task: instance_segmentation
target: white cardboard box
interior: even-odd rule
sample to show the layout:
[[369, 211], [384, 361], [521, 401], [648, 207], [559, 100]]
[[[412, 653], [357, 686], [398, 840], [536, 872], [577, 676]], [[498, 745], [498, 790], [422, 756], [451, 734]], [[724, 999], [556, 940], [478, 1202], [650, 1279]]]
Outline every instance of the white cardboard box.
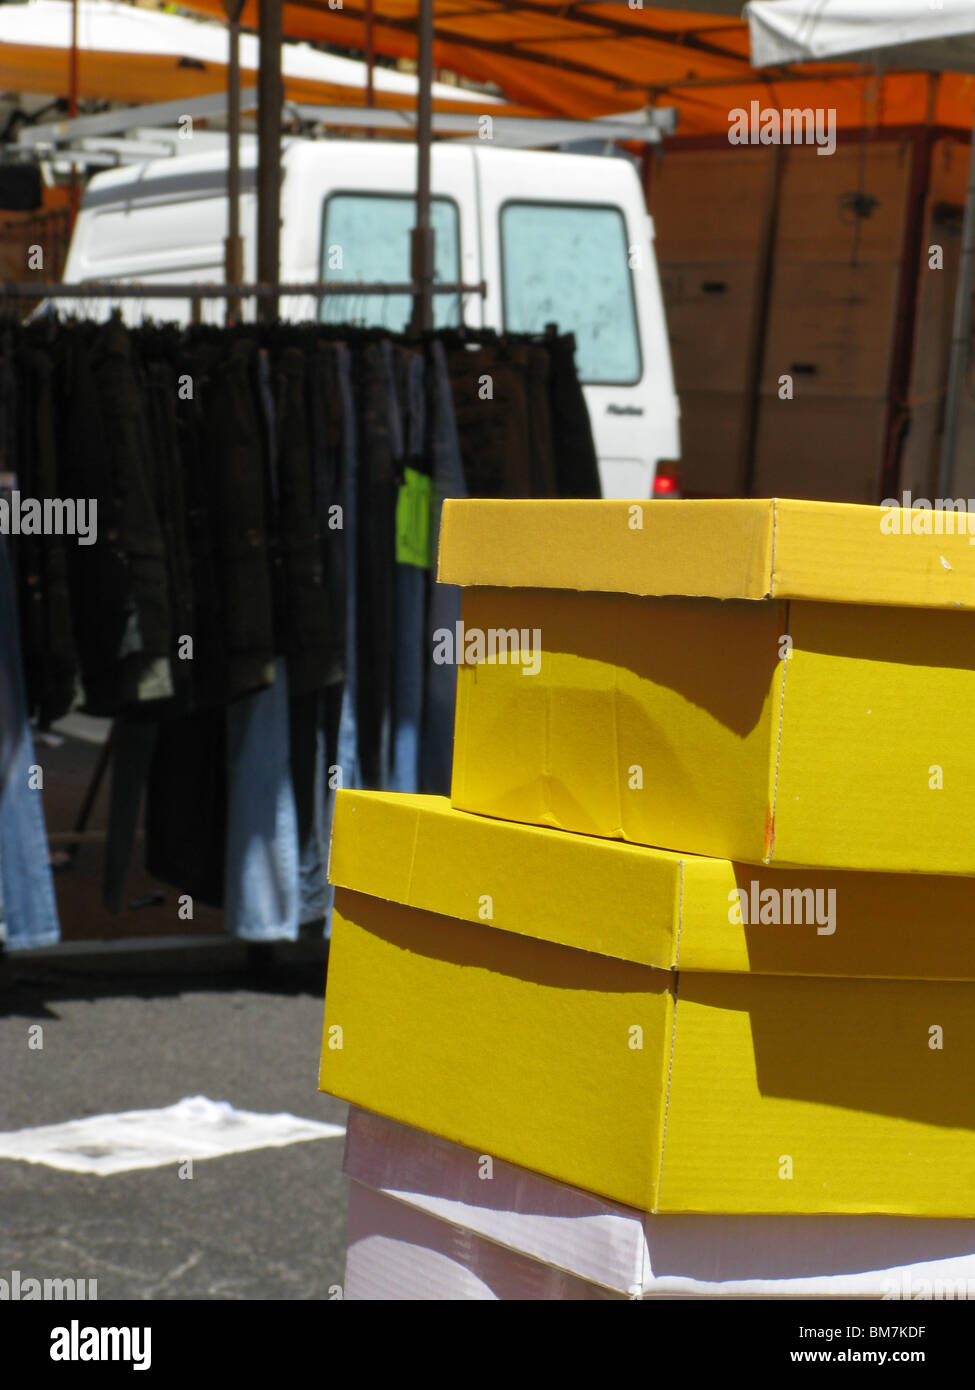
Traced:
[[523, 1301], [610, 1300], [621, 1296], [502, 1246], [353, 1180], [350, 1185], [349, 1212], [349, 1237], [344, 1298], [353, 1301], [446, 1301], [469, 1300]]
[[877, 1216], [650, 1216], [354, 1107], [349, 1114], [344, 1171], [352, 1179], [345, 1297], [356, 1299], [601, 1299], [617, 1297], [975, 1298], [975, 1221]]

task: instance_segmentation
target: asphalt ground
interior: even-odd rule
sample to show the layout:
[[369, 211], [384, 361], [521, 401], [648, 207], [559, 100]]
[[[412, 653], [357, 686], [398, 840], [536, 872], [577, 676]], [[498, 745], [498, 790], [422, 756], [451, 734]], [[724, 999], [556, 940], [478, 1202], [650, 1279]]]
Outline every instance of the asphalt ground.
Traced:
[[[102, 1113], [170, 1106], [184, 1097], [200, 1095], [260, 1113], [285, 1113], [345, 1125], [347, 1106], [317, 1091], [326, 962], [324, 943], [274, 948], [274, 960], [252, 961], [244, 946], [230, 942], [216, 946], [9, 957], [0, 971], [0, 1131], [50, 1124]], [[104, 1176], [64, 1172], [42, 1165], [0, 1160], [0, 1277], [97, 1278], [98, 1299], [318, 1300], [338, 1297], [344, 1272], [347, 1183], [341, 1172], [344, 1139], [338, 1136], [193, 1162], [193, 1178], [179, 1178], [176, 1165]], [[43, 1049], [28, 1048], [29, 1027], [43, 1024]]]

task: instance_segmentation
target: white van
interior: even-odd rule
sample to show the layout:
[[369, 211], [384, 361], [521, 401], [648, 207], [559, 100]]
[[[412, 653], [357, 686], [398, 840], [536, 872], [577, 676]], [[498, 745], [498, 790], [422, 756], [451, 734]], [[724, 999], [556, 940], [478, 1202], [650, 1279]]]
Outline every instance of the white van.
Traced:
[[[678, 411], [650, 220], [637, 174], [627, 159], [494, 148], [483, 144], [437, 143], [432, 150], [432, 212], [437, 280], [487, 285], [486, 296], [434, 296], [435, 325], [467, 325], [539, 333], [551, 321], [577, 337], [577, 364], [591, 416], [605, 495], [619, 498], [673, 494], [672, 469], [657, 475], [658, 462], [678, 459]], [[413, 224], [416, 157], [413, 145], [361, 140], [290, 140], [282, 159], [280, 282], [403, 282], [409, 280], [409, 230]], [[95, 176], [87, 186], [63, 276], [70, 283], [96, 280], [224, 282], [226, 147], [119, 168]], [[408, 296], [340, 295], [281, 299], [281, 317], [376, 324], [401, 331], [410, 316]], [[256, 148], [249, 140], [241, 148], [241, 211], [245, 281], [255, 280]], [[125, 318], [189, 319], [189, 302], [149, 298], [121, 303]], [[223, 302], [205, 301], [203, 320], [223, 322]], [[93, 299], [82, 307], [93, 318], [109, 313], [111, 304]]]

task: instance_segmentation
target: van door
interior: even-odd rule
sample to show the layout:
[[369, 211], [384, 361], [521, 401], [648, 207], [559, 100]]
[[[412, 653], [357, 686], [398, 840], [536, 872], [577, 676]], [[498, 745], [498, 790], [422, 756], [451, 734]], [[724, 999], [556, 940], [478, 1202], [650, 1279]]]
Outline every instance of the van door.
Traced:
[[488, 284], [485, 312], [488, 324], [516, 332], [542, 332], [550, 321], [575, 335], [577, 367], [590, 412], [605, 497], [651, 496], [657, 461], [677, 457], [677, 408], [659, 284], [642, 191], [633, 167], [624, 159], [477, 148], [476, 152], [484, 266]]
[[[363, 141], [317, 141], [292, 144], [286, 152], [282, 196], [281, 280], [405, 283], [410, 281], [410, 232], [415, 223], [416, 151], [412, 144]], [[431, 218], [435, 233], [435, 278], [442, 282], [476, 283], [481, 279], [472, 150], [458, 146], [433, 146], [431, 174]], [[380, 326], [399, 333], [407, 326], [412, 308], [410, 295], [349, 293], [324, 297], [319, 305], [295, 297], [281, 300], [283, 317]], [[435, 327], [481, 323], [480, 299], [473, 295], [463, 305], [456, 296], [434, 296]]]
[[[114, 281], [147, 285], [147, 293], [142, 299], [124, 298], [117, 302], [124, 321], [133, 326], [147, 319], [187, 323], [190, 318], [190, 300], [152, 297], [152, 283], [194, 284], [224, 282], [224, 240], [227, 234], [226, 151], [210, 151], [200, 155], [182, 155], [124, 167], [95, 176], [87, 186], [75, 225], [64, 273], [65, 282]], [[255, 222], [255, 150], [245, 145], [241, 161], [241, 226], [247, 230]], [[107, 319], [117, 305], [106, 298], [57, 302], [61, 312], [99, 320]], [[224, 323], [225, 301], [205, 298], [199, 303], [203, 322]], [[255, 269], [252, 239], [245, 239], [244, 279], [254, 279]], [[253, 317], [252, 303], [246, 310]]]

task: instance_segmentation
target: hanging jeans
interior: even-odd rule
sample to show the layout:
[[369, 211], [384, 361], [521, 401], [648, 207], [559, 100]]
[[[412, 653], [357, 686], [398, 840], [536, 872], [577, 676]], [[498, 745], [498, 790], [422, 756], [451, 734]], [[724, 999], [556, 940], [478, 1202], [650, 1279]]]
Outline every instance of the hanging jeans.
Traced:
[[300, 905], [298, 817], [291, 775], [288, 685], [285, 661], [277, 659], [273, 685], [232, 702], [227, 711], [228, 808], [226, 853], [225, 924], [230, 934], [251, 941], [295, 940], [298, 935]]
[[358, 539], [360, 562], [356, 570], [357, 598], [357, 656], [358, 666], [357, 709], [360, 769], [366, 786], [380, 789], [387, 785], [389, 772], [391, 662], [395, 552], [396, 452], [390, 343], [367, 343], [355, 355], [355, 389], [358, 408]]
[[[341, 439], [339, 451], [340, 493], [342, 499], [342, 530], [334, 533], [344, 538], [345, 576], [345, 680], [340, 699], [337, 720], [331, 717], [331, 708], [336, 701], [334, 688], [326, 692], [328, 744], [327, 748], [326, 823], [331, 833], [335, 791], [340, 788], [360, 788], [362, 783], [358, 751], [357, 694], [358, 678], [357, 664], [358, 614], [356, 577], [358, 553], [357, 525], [359, 496], [357, 466], [358, 453], [355, 408], [351, 379], [352, 361], [350, 352], [343, 343], [335, 347], [335, 386], [341, 410]], [[325, 938], [330, 937], [334, 888], [329, 882], [326, 891]], [[333, 746], [331, 735], [332, 724], [338, 724]]]
[[328, 909], [326, 878], [328, 843], [328, 823], [326, 819], [326, 697], [324, 693], [292, 695], [289, 704], [289, 732], [290, 766], [296, 813], [299, 865], [299, 925], [305, 925], [324, 919]]
[[[160, 722], [152, 754], [146, 797], [146, 869], [150, 876], [173, 886], [194, 900], [217, 909], [224, 904], [227, 808], [226, 710], [218, 706]], [[106, 879], [106, 893], [111, 892], [111, 883]], [[112, 850], [112, 864], [119, 862]]]
[[[433, 582], [427, 620], [427, 686], [423, 717], [420, 758], [421, 792], [449, 796], [453, 753], [453, 735], [457, 677], [456, 665], [439, 665], [433, 661], [434, 632], [445, 627], [453, 632], [461, 611], [461, 591], [459, 587]], [[449, 497], [461, 498], [466, 496], [464, 477], [447, 365], [442, 343], [435, 340], [430, 344], [428, 361], [429, 445], [432, 467], [431, 551], [435, 565], [439, 547], [440, 520], [443, 501]]]
[[[21, 632], [23, 664], [29, 711], [44, 729], [68, 712], [74, 697], [77, 660], [74, 641], [68, 573], [68, 539], [67, 535], [19, 535], [13, 556], [21, 592]], [[44, 499], [62, 496], [58, 484], [55, 427], [56, 409], [51, 355], [36, 345], [23, 344], [20, 361], [22, 394], [18, 433], [19, 452], [18, 483], [22, 496]]]
[[59, 941], [59, 925], [49, 858], [41, 790], [32, 787], [32, 768], [36, 767], [32, 736], [27, 717], [14, 589], [5, 543], [0, 537], [0, 925], [8, 948], [17, 949], [49, 945]]
[[337, 382], [343, 417], [341, 457], [343, 524], [342, 532], [345, 542], [346, 603], [345, 622], [345, 679], [339, 724], [337, 751], [338, 778], [343, 787], [359, 788], [362, 784], [358, 752], [357, 699], [358, 691], [357, 647], [358, 643], [358, 597], [355, 579], [358, 561], [358, 512], [359, 494], [357, 468], [358, 449], [355, 412], [351, 380], [351, 356], [344, 344], [337, 347]]
[[[157, 512], [153, 486], [152, 450], [132, 338], [122, 324], [112, 321], [97, 331], [91, 354], [91, 369], [106, 428], [103, 435], [113, 486], [114, 523], [97, 544], [120, 548], [127, 585], [125, 628], [114, 666], [114, 679], [102, 693], [108, 708], [89, 700], [92, 712], [113, 714], [130, 701], [165, 699], [173, 694], [170, 654], [173, 634], [164, 539]], [[117, 701], [116, 709], [110, 706], [113, 694]]]
[[[388, 787], [400, 793], [416, 793], [419, 788], [420, 739], [423, 699], [424, 669], [424, 627], [427, 572], [413, 563], [396, 563], [394, 584], [394, 637], [391, 703], [392, 727], [392, 753]], [[399, 373], [403, 394], [403, 456], [407, 465], [418, 469], [424, 449], [425, 424], [424, 393], [424, 361], [420, 352], [400, 352]]]
[[602, 496], [597, 457], [589, 412], [575, 365], [575, 340], [571, 334], [547, 338], [550, 362], [549, 383], [552, 444], [557, 476], [558, 495], [565, 498], [598, 498]]
[[159, 732], [159, 725], [155, 720], [131, 718], [122, 713], [114, 722], [112, 736], [108, 833], [103, 863], [102, 893], [105, 910], [117, 915], [122, 909], [122, 899], [131, 861], [145, 793]]
[[265, 425], [255, 394], [258, 361], [256, 345], [246, 337], [235, 338], [213, 367], [203, 401], [204, 456], [201, 460], [210, 482], [208, 508], [217, 557], [227, 658], [224, 693], [231, 700], [269, 685], [274, 678], [273, 607], [267, 529], [266, 471], [260, 436]]

